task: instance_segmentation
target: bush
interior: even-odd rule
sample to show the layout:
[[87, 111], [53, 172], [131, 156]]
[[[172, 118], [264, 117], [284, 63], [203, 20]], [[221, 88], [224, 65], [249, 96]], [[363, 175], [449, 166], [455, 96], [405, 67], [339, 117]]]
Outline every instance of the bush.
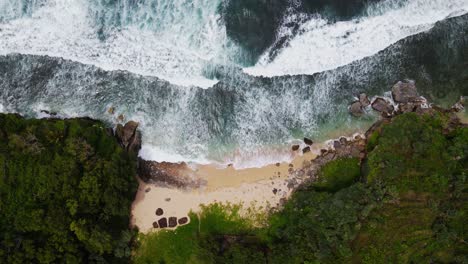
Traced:
[[451, 156], [447, 150], [451, 144], [444, 134], [444, 123], [445, 116], [439, 115], [432, 117], [428, 115], [420, 116], [414, 113], [409, 113], [395, 117], [390, 124], [384, 126], [378, 138], [378, 145], [368, 154], [368, 163], [370, 174], [366, 177], [369, 183], [395, 187], [400, 192], [405, 192], [411, 190], [419, 192], [424, 191], [434, 193], [441, 193], [446, 192], [449, 184], [449, 175], [452, 174], [457, 163]]
[[320, 170], [317, 181], [313, 184], [313, 188], [318, 191], [322, 191], [335, 192], [351, 185], [360, 177], [360, 162], [359, 158], [341, 158], [343, 159], [334, 160], [324, 165]]
[[85, 119], [55, 120], [28, 120], [16, 115], [0, 114], [0, 259], [6, 263], [45, 263], [58, 262], [75, 263], [108, 261], [114, 263], [127, 262], [130, 255], [129, 243], [133, 236], [132, 232], [128, 230], [130, 207], [137, 189], [136, 174], [136, 157], [129, 155], [119, 146], [114, 137], [106, 134], [104, 123]]

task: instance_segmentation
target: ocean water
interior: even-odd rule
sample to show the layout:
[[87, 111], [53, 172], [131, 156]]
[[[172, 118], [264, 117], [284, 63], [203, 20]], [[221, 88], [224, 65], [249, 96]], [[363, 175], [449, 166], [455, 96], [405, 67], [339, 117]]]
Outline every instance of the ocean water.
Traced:
[[468, 0], [393, 0], [373, 2], [357, 15], [335, 20], [321, 13], [306, 13], [295, 11], [286, 5], [274, 42], [251, 67], [244, 55], [248, 50], [227, 33], [222, 7], [227, 1], [201, 0], [126, 0], [114, 1], [56, 0], [0, 0], [0, 111], [16, 112], [34, 117], [43, 109], [59, 112], [62, 117], [88, 116], [115, 123], [117, 118], [105, 112], [111, 105], [128, 120], [139, 120], [144, 135], [141, 156], [148, 159], [173, 162], [186, 161], [227, 164], [232, 162], [237, 167], [253, 167], [290, 159], [289, 147], [306, 136], [322, 142], [339, 131], [351, 133], [368, 125], [375, 118], [371, 115], [361, 120], [352, 119], [347, 113], [347, 105], [358, 92], [367, 92], [370, 96], [382, 95], [399, 79], [408, 78], [417, 79], [423, 94], [431, 99], [454, 98], [468, 91], [464, 83], [468, 41], [466, 36]]

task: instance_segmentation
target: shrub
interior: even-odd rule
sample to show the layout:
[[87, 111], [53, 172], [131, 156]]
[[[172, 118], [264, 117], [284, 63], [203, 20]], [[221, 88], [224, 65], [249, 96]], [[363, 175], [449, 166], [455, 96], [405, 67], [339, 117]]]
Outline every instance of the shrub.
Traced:
[[341, 158], [343, 159], [334, 160], [324, 165], [320, 170], [317, 181], [313, 184], [313, 188], [318, 191], [322, 191], [335, 192], [351, 185], [360, 177], [360, 162], [359, 158]]
[[55, 120], [28, 120], [16, 115], [0, 114], [0, 259], [6, 263], [47, 263], [56, 262], [77, 263], [101, 261], [108, 261], [113, 263], [128, 262], [132, 232], [128, 230], [130, 207], [137, 188], [136, 175], [136, 158], [123, 151], [114, 138], [106, 134], [104, 123], [85, 119]]

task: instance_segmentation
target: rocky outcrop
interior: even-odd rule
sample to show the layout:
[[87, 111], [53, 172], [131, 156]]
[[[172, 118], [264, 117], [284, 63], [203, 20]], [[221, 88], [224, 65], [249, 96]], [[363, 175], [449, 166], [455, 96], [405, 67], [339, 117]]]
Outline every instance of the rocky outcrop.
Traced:
[[296, 189], [301, 187], [304, 183], [308, 183], [316, 180], [318, 172], [323, 165], [333, 160], [348, 157], [353, 157], [362, 158], [365, 154], [365, 149], [366, 143], [364, 137], [359, 135], [348, 139], [344, 137], [332, 141], [328, 143], [329, 149], [321, 149], [321, 154], [309, 162], [304, 163], [304, 166], [295, 170], [293, 169], [290, 170], [290, 176], [287, 183], [287, 187], [290, 189]]
[[136, 153], [140, 150], [141, 146], [141, 133], [138, 129], [139, 123], [138, 123], [134, 121], [130, 121], [125, 124], [126, 125], [119, 124], [116, 126], [115, 131], [115, 136], [122, 147], [129, 152]]
[[163, 162], [149, 161], [139, 158], [138, 174], [140, 178], [144, 181], [148, 183], [153, 183], [164, 186], [171, 187], [187, 189], [199, 188], [205, 185], [204, 181], [200, 179], [195, 179], [191, 178], [189, 174], [190, 170], [188, 168], [186, 163], [177, 163]]

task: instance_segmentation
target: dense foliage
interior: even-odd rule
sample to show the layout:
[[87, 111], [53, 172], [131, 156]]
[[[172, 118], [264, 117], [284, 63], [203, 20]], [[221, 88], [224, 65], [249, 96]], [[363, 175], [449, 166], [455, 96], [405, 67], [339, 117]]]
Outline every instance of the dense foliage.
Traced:
[[27, 120], [17, 115], [7, 114], [0, 114], [0, 259], [2, 263], [84, 263], [105, 262], [112, 263], [127, 262], [130, 255], [129, 243], [134, 234], [128, 229], [130, 206], [137, 188], [137, 183], [135, 179], [136, 157], [123, 151], [113, 136], [107, 134], [103, 123], [86, 119], [55, 120]]
[[218, 205], [206, 207], [199, 216], [191, 214], [192, 223], [173, 231], [167, 231], [141, 236], [136, 263], [462, 263], [468, 261], [467, 203], [468, 199], [467, 177], [468, 167], [468, 127], [451, 124], [449, 115], [441, 113], [422, 116], [410, 113], [395, 117], [392, 122], [378, 127], [368, 140], [368, 156], [360, 163], [355, 159], [338, 159], [322, 167], [317, 181], [296, 192], [281, 210], [269, 216], [266, 224], [262, 227], [256, 227], [245, 220], [229, 207]]

